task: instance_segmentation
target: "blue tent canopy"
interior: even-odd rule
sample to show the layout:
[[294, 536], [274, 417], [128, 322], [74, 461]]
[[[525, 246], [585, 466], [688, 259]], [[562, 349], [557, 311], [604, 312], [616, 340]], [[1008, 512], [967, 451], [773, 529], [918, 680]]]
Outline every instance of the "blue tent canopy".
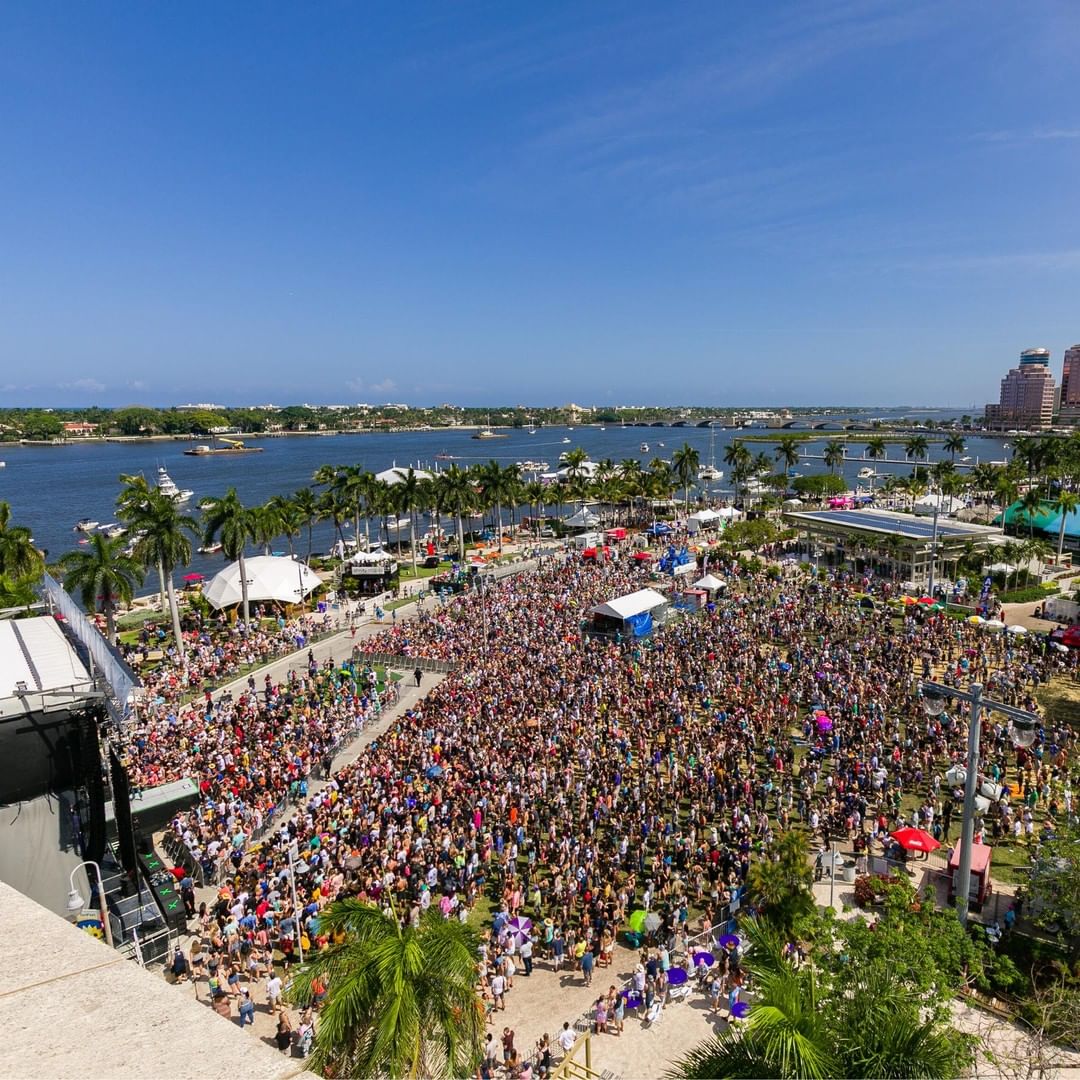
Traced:
[[655, 522], [644, 531], [649, 535], [656, 536], [664, 536], [669, 535], [672, 531], [671, 527], [662, 522]]

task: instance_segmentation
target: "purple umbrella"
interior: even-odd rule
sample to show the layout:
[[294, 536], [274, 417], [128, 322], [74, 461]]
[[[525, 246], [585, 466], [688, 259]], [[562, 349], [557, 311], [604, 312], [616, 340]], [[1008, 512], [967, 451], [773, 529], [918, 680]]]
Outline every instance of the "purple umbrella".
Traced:
[[750, 1010], [750, 1006], [747, 1002], [739, 1001], [731, 1008], [731, 1017], [738, 1019], [742, 1019], [746, 1017]]
[[715, 962], [714, 956], [711, 952], [705, 951], [700, 951], [692, 955], [695, 967], [702, 965], [709, 967]]
[[826, 732], [831, 730], [833, 725], [832, 719], [825, 714], [820, 714], [816, 716], [816, 723], [817, 727], [820, 732]]
[[637, 993], [629, 989], [622, 991], [627, 1008], [634, 1009], [639, 1008], [642, 1003], [642, 997]]
[[719, 944], [721, 948], [735, 948], [739, 946], [740, 940], [738, 936], [734, 934], [726, 934], [719, 939]]
[[687, 982], [688, 975], [685, 969], [677, 967], [670, 969], [667, 974], [668, 983], [672, 986], [680, 986]]
[[533, 925], [530, 919], [523, 917], [514, 917], [507, 922], [506, 927], [519, 946], [529, 937], [532, 930]]

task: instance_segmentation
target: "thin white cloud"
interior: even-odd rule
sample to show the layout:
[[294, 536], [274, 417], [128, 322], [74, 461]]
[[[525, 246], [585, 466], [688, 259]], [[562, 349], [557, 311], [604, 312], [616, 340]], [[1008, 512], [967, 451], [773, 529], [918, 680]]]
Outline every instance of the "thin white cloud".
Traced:
[[898, 269], [907, 269], [919, 271], [968, 272], [1021, 271], [1058, 271], [1080, 268], [1080, 248], [1053, 251], [1035, 252], [1014, 252], [994, 253], [982, 255], [929, 257], [895, 264]]
[[72, 390], [84, 393], [100, 394], [105, 391], [106, 385], [97, 380], [92, 378], [82, 378], [74, 381], [59, 383], [58, 388], [65, 390]]
[[375, 392], [380, 393], [389, 393], [397, 390], [397, 383], [393, 380], [388, 378], [371, 385], [370, 389]]
[[1024, 142], [1061, 141], [1080, 140], [1080, 128], [1039, 128], [1030, 130], [1020, 130], [1008, 129], [987, 131], [977, 133], [971, 137], [972, 141], [988, 143], [1003, 143], [1012, 144]]

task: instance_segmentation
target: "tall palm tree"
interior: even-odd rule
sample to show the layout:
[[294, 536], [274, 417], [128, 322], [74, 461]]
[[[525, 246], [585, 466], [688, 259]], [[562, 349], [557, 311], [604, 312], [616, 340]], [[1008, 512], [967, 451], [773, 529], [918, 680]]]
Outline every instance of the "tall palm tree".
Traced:
[[843, 442], [834, 439], [829, 441], [826, 445], [823, 451], [823, 458], [825, 465], [829, 468], [831, 472], [835, 473], [838, 467], [842, 465], [845, 459], [845, 447]]
[[328, 488], [320, 495], [317, 502], [319, 519], [332, 522], [342, 551], [344, 551], [344, 539], [343, 525], [348, 519], [352, 508], [350, 504], [342, 494], [340, 488], [336, 485]]
[[684, 505], [688, 513], [689, 505], [689, 488], [697, 476], [700, 466], [700, 451], [685, 442], [682, 447], [676, 450], [672, 456], [672, 467], [684, 491]]
[[588, 458], [586, 450], [581, 447], [575, 447], [566, 453], [563, 459], [568, 475], [572, 478], [581, 475], [584, 466]]
[[285, 526], [279, 504], [273, 498], [261, 505], [251, 507], [252, 535], [254, 542], [262, 546], [265, 555], [271, 554], [273, 540], [284, 532]]
[[307, 520], [304, 512], [298, 504], [295, 498], [279, 494], [272, 497], [267, 505], [272, 507], [279, 523], [280, 533], [286, 537], [291, 557], [295, 557], [295, 540], [299, 535]]
[[1057, 561], [1060, 566], [1064, 543], [1066, 520], [1069, 515], [1075, 513], [1080, 506], [1080, 497], [1074, 492], [1063, 489], [1058, 492], [1053, 505], [1054, 511], [1060, 515], [1057, 551]]
[[1002, 533], [1006, 533], [1007, 518], [1008, 512], [1018, 494], [1018, 486], [1010, 471], [1006, 469], [1001, 469], [995, 481], [994, 496], [1001, 508], [1002, 524]]
[[441, 474], [437, 482], [441, 488], [444, 502], [448, 512], [454, 515], [456, 522], [459, 561], [465, 559], [464, 529], [464, 519], [472, 510], [476, 501], [476, 494], [470, 474], [453, 462], [447, 471]]
[[298, 517], [302, 522], [307, 531], [307, 548], [306, 561], [310, 563], [313, 545], [313, 528], [315, 523], [320, 517], [319, 502], [314, 492], [308, 487], [303, 487], [294, 493], [291, 500], [296, 509]]
[[176, 646], [181, 662], [186, 664], [186, 648], [183, 640], [173, 578], [176, 567], [187, 565], [191, 557], [191, 543], [189, 536], [198, 535], [199, 529], [195, 519], [182, 511], [174, 500], [162, 494], [155, 488], [150, 488], [142, 502], [133, 501], [127, 505], [127, 520], [138, 536], [133, 551], [134, 557], [146, 566], [157, 566], [164, 582]]
[[546, 489], [543, 483], [538, 480], [534, 480], [525, 484], [523, 490], [523, 497], [530, 508], [534, 513], [534, 523], [536, 538], [539, 539], [540, 535]]
[[944, 451], [950, 454], [950, 459], [955, 462], [957, 454], [962, 454], [966, 448], [966, 443], [962, 435], [959, 432], [950, 434], [945, 440], [944, 445]]
[[320, 1073], [333, 1076], [448, 1077], [471, 1075], [479, 1063], [484, 1025], [483, 1009], [475, 990], [475, 960], [480, 937], [467, 925], [443, 918], [434, 906], [424, 913], [415, 929], [367, 902], [346, 898], [330, 905], [319, 914], [320, 930], [335, 938], [343, 933], [344, 941], [312, 954], [296, 975], [289, 994], [294, 1002], [310, 1002], [316, 977], [328, 988], [312, 1050], [311, 1067]]
[[241, 586], [243, 620], [246, 626], [250, 621], [248, 584], [244, 551], [247, 543], [256, 538], [256, 519], [252, 509], [243, 505], [234, 487], [230, 487], [222, 498], [207, 497], [198, 502], [204, 516], [204, 540], [208, 545], [220, 539], [223, 554], [227, 560], [237, 561]]
[[113, 646], [116, 642], [115, 616], [117, 603], [130, 604], [137, 586], [142, 584], [145, 577], [145, 568], [133, 557], [125, 554], [125, 541], [120, 537], [110, 538], [101, 533], [93, 533], [88, 547], [68, 552], [59, 561], [64, 573], [64, 587], [70, 591], [78, 591], [84, 607], [89, 611], [96, 611], [99, 605], [105, 616], [107, 641]]
[[730, 468], [736, 495], [738, 497], [741, 484], [745, 482], [751, 475], [753, 456], [746, 444], [739, 440], [733, 440], [725, 450], [723, 456], [723, 460]]
[[1019, 564], [1022, 556], [1022, 544], [1013, 540], [1008, 540], [999, 545], [998, 549], [1006, 567], [1005, 572], [1005, 591], [1008, 591], [1009, 581], [1011, 574], [1015, 573], [1017, 582], [1020, 568]]
[[795, 436], [788, 435], [781, 437], [776, 446], [774, 453], [776, 460], [783, 463], [785, 470], [792, 469], [799, 461], [799, 441]]
[[415, 578], [417, 569], [415, 523], [415, 512], [422, 507], [420, 499], [421, 494], [420, 479], [416, 474], [414, 469], [410, 466], [405, 470], [395, 469], [396, 474], [400, 477], [400, 481], [395, 485], [400, 506], [409, 516], [410, 551], [413, 574]]
[[866, 443], [865, 456], [870, 459], [875, 461], [887, 457], [887, 445], [885, 439], [880, 436], [871, 436]]
[[[120, 521], [126, 524], [131, 531], [137, 533], [137, 520], [139, 515], [148, 504], [149, 491], [157, 489], [151, 486], [144, 475], [140, 474], [121, 474], [119, 478], [121, 485], [116, 501], [117, 515]], [[158, 576], [160, 607], [163, 614], [167, 608], [166, 587], [164, 569], [160, 564], [156, 568]]]
[[1042, 500], [1037, 487], [1033, 487], [1024, 493], [1020, 501], [1020, 507], [1023, 511], [1029, 528], [1029, 540], [1034, 537], [1034, 522], [1041, 512], [1042, 508]]
[[919, 433], [908, 438], [905, 444], [905, 453], [908, 458], [914, 460], [925, 460], [928, 452], [928, 439]]

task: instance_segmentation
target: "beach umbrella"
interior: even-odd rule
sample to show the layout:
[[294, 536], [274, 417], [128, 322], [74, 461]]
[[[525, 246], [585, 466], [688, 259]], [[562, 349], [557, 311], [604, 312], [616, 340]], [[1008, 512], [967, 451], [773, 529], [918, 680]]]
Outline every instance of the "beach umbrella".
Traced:
[[979, 625], [984, 621], [982, 617], [977, 615], [973, 615], [968, 617], [966, 621], [970, 624], [975, 625]]
[[984, 622], [983, 627], [985, 629], [993, 631], [997, 631], [1005, 629], [1005, 623], [999, 620], [993, 619]]
[[650, 932], [655, 932], [660, 926], [662, 921], [659, 915], [654, 912], [651, 912], [646, 916], [644, 924], [646, 930]]
[[685, 969], [680, 967], [675, 967], [668, 970], [667, 977], [669, 985], [675, 987], [685, 984], [688, 979], [688, 975]]
[[1029, 632], [1027, 628], [1019, 624], [1012, 624], [1007, 627], [1007, 632], [1016, 635], [1025, 635]]
[[186, 582], [195, 582], [203, 580], [203, 575], [199, 573], [194, 572], [183, 576], [183, 580]]
[[644, 932], [647, 914], [644, 909], [639, 909], [632, 912], [627, 920], [631, 930], [639, 934]]
[[815, 715], [817, 729], [821, 732], [826, 732], [831, 730], [833, 726], [833, 720], [827, 715], [823, 713]]
[[642, 997], [637, 993], [630, 989], [626, 989], [621, 992], [625, 1000], [626, 1007], [630, 1009], [638, 1009], [642, 1004]]
[[1058, 642], [1051, 642], [1052, 647], [1058, 651], [1062, 653], [1068, 653], [1069, 650], [1068, 647]]
[[743, 1001], [737, 1001], [731, 1009], [731, 1016], [737, 1019], [742, 1019], [746, 1017], [750, 1010], [750, 1005]]
[[506, 925], [507, 929], [514, 938], [516, 942], [519, 946], [529, 937], [532, 930], [533, 925], [531, 920], [525, 917], [517, 916], [509, 920]]
[[719, 944], [721, 948], [735, 948], [740, 944], [740, 940], [738, 936], [734, 934], [726, 934], [719, 939]]
[[436, 779], [442, 777], [444, 771], [442, 767], [437, 765], [433, 765], [426, 770], [426, 776], [431, 779]]
[[931, 835], [923, 830], [911, 827], [906, 827], [890, 834], [905, 850], [911, 851], [932, 852], [942, 845]]
[[693, 954], [693, 961], [695, 968], [703, 965], [710, 968], [715, 961], [714, 955], [708, 951], [700, 951]]

